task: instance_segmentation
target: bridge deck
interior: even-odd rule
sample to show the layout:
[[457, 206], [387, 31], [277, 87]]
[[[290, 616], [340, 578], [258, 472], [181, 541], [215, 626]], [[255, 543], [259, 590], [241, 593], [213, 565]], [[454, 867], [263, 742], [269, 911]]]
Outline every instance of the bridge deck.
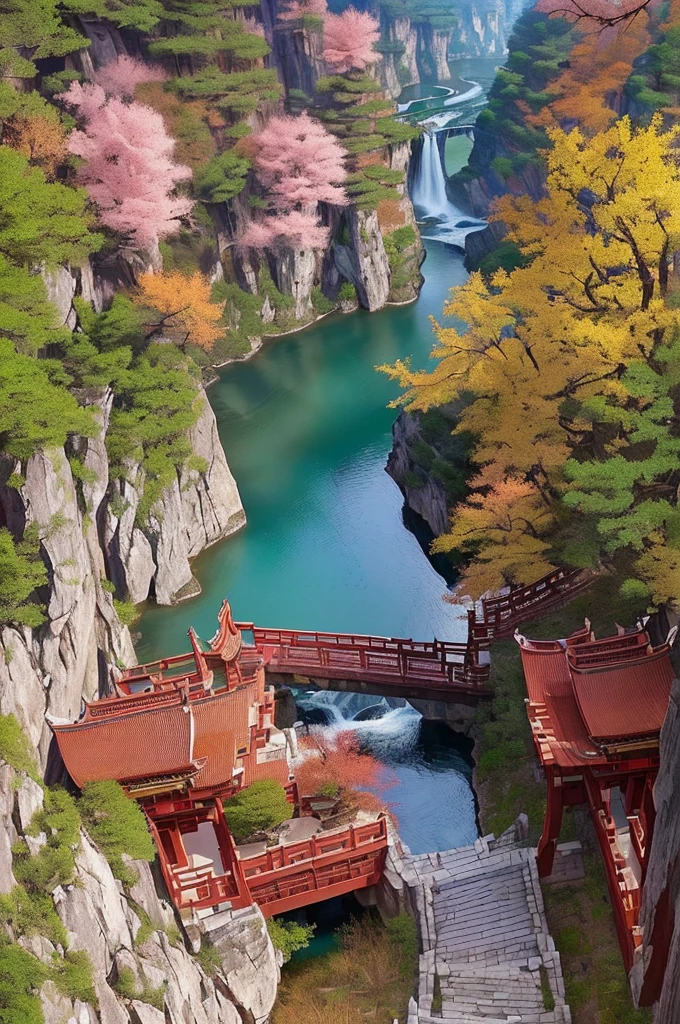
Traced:
[[430, 690], [438, 696], [443, 692], [483, 693], [487, 691], [489, 665], [480, 661], [478, 648], [468, 643], [440, 642], [421, 642], [407, 639], [351, 634], [320, 633], [255, 627], [252, 623], [237, 623], [240, 630], [252, 633], [254, 643], [265, 655], [268, 671], [289, 675], [298, 675], [393, 687], [398, 694], [400, 688]]

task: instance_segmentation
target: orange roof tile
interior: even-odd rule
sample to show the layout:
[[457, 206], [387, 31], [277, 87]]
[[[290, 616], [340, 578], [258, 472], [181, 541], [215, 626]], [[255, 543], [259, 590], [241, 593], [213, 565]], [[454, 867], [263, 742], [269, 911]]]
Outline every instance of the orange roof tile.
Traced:
[[675, 674], [670, 661], [668, 648], [657, 653], [608, 667], [591, 670], [572, 667], [572, 677], [575, 695], [589, 734], [595, 739], [630, 738], [658, 733], [663, 724], [668, 706], [671, 687]]
[[52, 725], [65, 766], [74, 782], [81, 788], [88, 781], [113, 779], [119, 781], [176, 773], [192, 765], [192, 735], [191, 718], [185, 706], [177, 705], [169, 708], [148, 709], [145, 714], [131, 714], [69, 725]]
[[194, 758], [206, 758], [205, 765], [194, 780], [195, 788], [217, 787], [231, 780], [236, 762], [235, 729], [236, 723], [233, 718], [233, 707], [232, 694], [226, 693], [206, 700], [193, 702], [192, 711], [194, 719]]
[[264, 779], [272, 779], [286, 785], [289, 780], [290, 770], [286, 758], [275, 760], [262, 762], [261, 764], [256, 764], [256, 755], [254, 751], [252, 756], [244, 759], [245, 769], [244, 786], [248, 786], [257, 781]]
[[[665, 716], [674, 674], [667, 647], [648, 655], [642, 639], [631, 633], [621, 647], [616, 645], [617, 638], [607, 638], [612, 645], [608, 653], [605, 642], [586, 643], [567, 648], [563, 641], [533, 641], [517, 635], [530, 704], [528, 710], [535, 741], [544, 760], [551, 758], [565, 767], [606, 760], [606, 753], [600, 746], [605, 740], [643, 738], [659, 732]], [[595, 661], [594, 667], [583, 654], [590, 647]], [[622, 651], [627, 660], [621, 661]]]

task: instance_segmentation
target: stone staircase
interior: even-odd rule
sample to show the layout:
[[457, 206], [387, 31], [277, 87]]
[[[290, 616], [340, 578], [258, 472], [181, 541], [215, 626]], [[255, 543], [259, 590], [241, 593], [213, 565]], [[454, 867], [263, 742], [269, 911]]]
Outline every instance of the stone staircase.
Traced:
[[487, 836], [470, 846], [440, 854], [427, 854], [404, 859], [418, 879], [414, 889], [420, 917], [424, 951], [421, 956], [418, 1006], [413, 1002], [409, 1012], [408, 1024], [511, 1024], [568, 1024], [572, 1019], [564, 998], [564, 988], [559, 957], [547, 928], [533, 850], [517, 848], [506, 835], [498, 840]]

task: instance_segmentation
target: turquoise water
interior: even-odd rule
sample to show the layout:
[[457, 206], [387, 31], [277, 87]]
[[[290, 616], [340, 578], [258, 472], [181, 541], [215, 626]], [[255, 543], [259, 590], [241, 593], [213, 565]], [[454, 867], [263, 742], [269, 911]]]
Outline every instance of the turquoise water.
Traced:
[[[213, 634], [221, 601], [228, 596], [237, 619], [278, 627], [370, 633], [425, 639], [463, 639], [466, 622], [443, 598], [447, 587], [403, 522], [401, 492], [384, 470], [396, 411], [387, 407], [399, 388], [374, 368], [411, 355], [415, 365], [425, 366], [434, 340], [430, 316], [442, 320], [442, 308], [450, 288], [465, 281], [462, 252], [438, 241], [427, 241], [423, 288], [417, 302], [372, 313], [333, 314], [305, 331], [272, 342], [250, 362], [227, 367], [209, 393], [228, 460], [239, 486], [248, 520], [245, 530], [206, 551], [193, 565], [203, 591], [199, 597], [172, 609], [149, 606], [140, 622], [136, 648], [141, 661], [187, 649], [186, 629], [192, 624], [204, 639]], [[445, 727], [423, 722], [409, 706], [388, 708], [375, 722], [354, 723], [353, 712], [343, 709], [332, 728], [353, 728], [360, 742], [392, 770], [397, 784], [385, 794], [396, 814], [401, 836], [416, 853], [470, 843], [477, 835], [469, 742], [459, 741]], [[447, 149], [447, 172], [451, 173], [467, 159], [470, 141], [459, 137]], [[476, 80], [487, 86], [493, 65], [486, 60], [483, 71]], [[469, 61], [458, 62], [462, 76], [473, 79]], [[461, 116], [470, 119], [480, 104], [477, 99]]]
[[416, 539], [403, 525], [401, 493], [384, 470], [395, 412], [387, 407], [399, 389], [373, 367], [413, 354], [415, 363], [425, 365], [433, 341], [429, 315], [440, 315], [449, 288], [466, 280], [460, 251], [430, 241], [424, 266], [425, 283], [418, 302], [373, 313], [334, 314], [306, 331], [276, 341], [249, 363], [228, 367], [209, 393], [228, 460], [239, 486], [249, 522], [244, 531], [202, 554], [193, 567], [204, 591], [199, 598], [171, 609], [150, 607], [141, 621], [142, 639], [135, 645], [142, 659], [186, 649], [186, 629], [192, 624], [205, 639], [213, 634], [220, 602], [227, 595], [237, 619], [283, 627], [370, 633], [426, 639], [457, 639], [464, 636], [464, 623], [442, 598], [447, 586], [425, 558]]

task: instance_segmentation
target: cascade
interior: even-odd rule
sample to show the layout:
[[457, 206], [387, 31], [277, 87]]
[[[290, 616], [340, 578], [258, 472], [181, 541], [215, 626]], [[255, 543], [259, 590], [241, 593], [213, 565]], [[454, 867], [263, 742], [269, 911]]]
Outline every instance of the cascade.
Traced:
[[424, 239], [440, 241], [463, 248], [467, 234], [483, 229], [486, 225], [484, 221], [467, 217], [450, 202], [446, 189], [446, 178], [437, 138], [437, 132], [429, 130], [424, 134], [421, 153], [416, 169], [411, 192], [411, 197], [421, 224], [421, 234]]
[[298, 690], [295, 695], [300, 718], [311, 733], [317, 732], [331, 740], [342, 732], [351, 732], [361, 748], [372, 755], [389, 769], [395, 781], [394, 789], [388, 789], [386, 795], [398, 823], [400, 836], [414, 853], [472, 842], [477, 836], [474, 812], [474, 798], [470, 787], [471, 763], [469, 756], [470, 741], [455, 737], [446, 726], [424, 720], [419, 712], [402, 698], [388, 698], [365, 694]]

